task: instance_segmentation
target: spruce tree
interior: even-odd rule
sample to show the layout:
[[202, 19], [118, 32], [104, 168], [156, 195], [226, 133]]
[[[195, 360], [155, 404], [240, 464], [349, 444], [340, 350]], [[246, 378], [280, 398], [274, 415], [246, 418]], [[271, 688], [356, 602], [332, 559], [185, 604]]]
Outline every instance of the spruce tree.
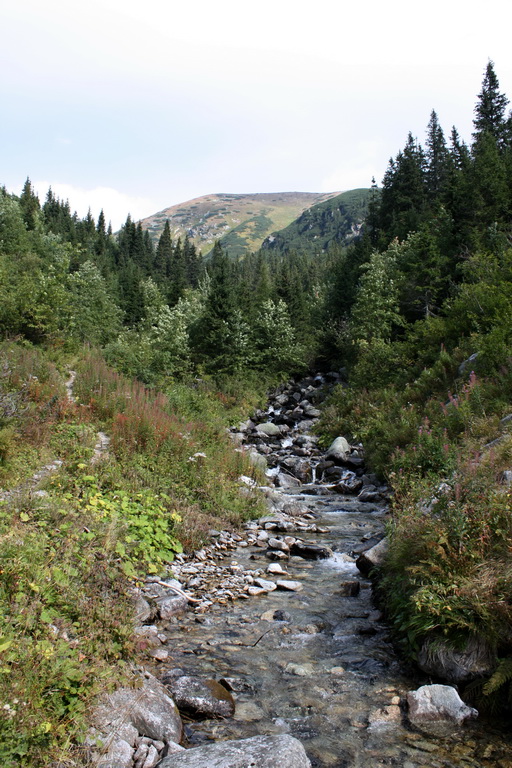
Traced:
[[163, 230], [158, 241], [156, 252], [155, 254], [154, 269], [156, 279], [161, 282], [167, 278], [172, 256], [172, 244], [169, 221], [166, 220]]
[[232, 370], [233, 364], [233, 352], [232, 347], [235, 328], [237, 324], [237, 308], [230, 261], [216, 240], [208, 270], [210, 285], [203, 315], [195, 330], [194, 346], [199, 351], [201, 359], [206, 369], [211, 372]]
[[426, 150], [426, 183], [428, 195], [431, 201], [437, 200], [443, 191], [445, 185], [447, 174], [448, 152], [443, 131], [439, 123], [436, 112], [432, 110], [427, 129]]
[[483, 133], [488, 133], [493, 136], [500, 149], [503, 149], [507, 131], [507, 123], [505, 117], [505, 112], [509, 101], [505, 94], [500, 93], [498, 79], [494, 70], [494, 63], [489, 61], [486, 68], [481, 91], [478, 96], [478, 101], [474, 110], [475, 117], [474, 122], [475, 131], [473, 135], [476, 142]]
[[40, 203], [38, 197], [33, 191], [30, 179], [27, 177], [19, 200], [24, 220], [28, 230], [32, 230], [36, 229], [39, 219]]

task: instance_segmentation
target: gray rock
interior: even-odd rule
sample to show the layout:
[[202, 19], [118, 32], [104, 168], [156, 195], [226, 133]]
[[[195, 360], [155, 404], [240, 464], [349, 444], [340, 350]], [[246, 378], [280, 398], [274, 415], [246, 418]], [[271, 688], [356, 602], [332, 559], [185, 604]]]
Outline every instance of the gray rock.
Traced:
[[254, 581], [255, 585], [262, 589], [266, 592], [270, 592], [276, 590], [277, 586], [275, 582], [261, 578], [256, 578]]
[[286, 571], [283, 568], [279, 563], [271, 563], [266, 569], [267, 573], [273, 574], [276, 575], [286, 575]]
[[387, 537], [385, 537], [376, 545], [360, 554], [356, 561], [356, 565], [363, 575], [368, 575], [373, 568], [380, 567], [383, 563], [387, 554], [389, 545]]
[[466, 683], [491, 674], [495, 666], [495, 655], [484, 640], [472, 636], [463, 649], [457, 649], [452, 647], [444, 640], [426, 641], [420, 650], [417, 661], [419, 667], [426, 673], [453, 683]]
[[442, 734], [445, 730], [449, 733], [455, 724], [459, 726], [469, 719], [475, 719], [478, 715], [478, 711], [466, 705], [460, 698], [455, 688], [448, 686], [435, 684], [422, 686], [418, 690], [407, 692], [407, 701], [409, 709], [408, 716], [412, 725], [428, 732]]
[[258, 433], [262, 433], [264, 436], [273, 437], [281, 436], [281, 430], [279, 426], [271, 422], [266, 422], [264, 423], [258, 424], [256, 428]]
[[177, 755], [168, 756], [161, 761], [158, 768], [249, 768], [311, 768], [311, 764], [300, 741], [287, 734], [273, 736], [258, 736], [251, 738], [232, 741], [225, 741], [210, 745], [193, 748]]
[[[359, 492], [363, 484], [361, 479], [355, 477], [351, 477], [346, 479], [341, 480], [335, 487], [335, 489], [338, 493], [346, 495], [355, 494]], [[365, 492], [364, 490], [358, 497], [360, 501], [364, 501], [368, 499], [361, 498]]]
[[510, 470], [506, 470], [501, 473], [501, 474], [499, 479], [502, 484], [508, 487], [512, 486], [512, 471]]
[[336, 461], [344, 462], [347, 458], [350, 452], [350, 446], [345, 437], [339, 436], [333, 442], [324, 456], [328, 459], [330, 458]]
[[381, 494], [377, 491], [363, 489], [358, 496], [358, 500], [362, 502], [374, 502], [372, 503], [378, 502], [382, 500]]
[[152, 613], [150, 605], [139, 593], [136, 597], [135, 606], [135, 620], [138, 624], [142, 624], [146, 621], [151, 618], [151, 613]]
[[132, 746], [123, 739], [115, 739], [110, 744], [106, 753], [99, 758], [98, 768], [112, 768], [113, 765], [116, 768], [131, 768], [133, 761], [134, 750]]
[[188, 676], [183, 676], [166, 681], [167, 686], [179, 710], [191, 717], [199, 719], [217, 717], [232, 717], [235, 711], [235, 703], [231, 694], [219, 683], [214, 680]]
[[138, 643], [142, 648], [155, 647], [161, 647], [161, 641], [158, 636], [158, 628], [154, 625], [146, 625], [134, 628], [134, 633], [139, 639]]
[[182, 723], [176, 706], [163, 685], [153, 677], [143, 679], [141, 687], [137, 688], [120, 688], [106, 696], [102, 700], [92, 713], [91, 724], [98, 732], [107, 736], [112, 733], [121, 734], [122, 727], [128, 727], [132, 733], [136, 730], [135, 735], [140, 734], [155, 740], [180, 742], [182, 734]]
[[285, 542], [279, 539], [273, 538], [268, 538], [268, 545], [271, 549], [275, 549], [287, 552], [289, 551], [289, 545]]
[[277, 580], [276, 585], [278, 589], [289, 591], [301, 591], [303, 587], [300, 581], [290, 580]]
[[306, 559], [325, 559], [330, 557], [333, 555], [333, 551], [328, 547], [296, 541], [292, 546], [290, 550], [291, 554], [299, 556]]
[[285, 488], [297, 487], [301, 485], [300, 480], [290, 475], [280, 472], [276, 476], [275, 480], [278, 487]]
[[360, 591], [360, 582], [356, 580], [349, 580], [342, 583], [340, 587], [340, 594], [343, 596], [350, 597], [357, 596]]
[[264, 456], [257, 452], [258, 451], [253, 450], [248, 453], [248, 457], [250, 462], [255, 468], [260, 470], [264, 472], [267, 470], [268, 466], [267, 461]]
[[177, 594], [174, 594], [158, 600], [158, 612], [161, 619], [165, 621], [176, 615], [180, 614], [187, 610], [188, 606], [188, 600], [182, 596]]

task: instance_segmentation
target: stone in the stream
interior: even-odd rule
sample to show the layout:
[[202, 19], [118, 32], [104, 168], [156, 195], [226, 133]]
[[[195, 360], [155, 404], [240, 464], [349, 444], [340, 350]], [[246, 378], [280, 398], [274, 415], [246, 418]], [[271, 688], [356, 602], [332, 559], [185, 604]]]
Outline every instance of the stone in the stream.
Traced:
[[289, 674], [297, 676], [304, 677], [312, 676], [314, 673], [314, 666], [310, 663], [299, 664], [295, 663], [288, 663], [285, 667], [284, 671]]
[[330, 557], [333, 555], [333, 551], [328, 547], [315, 544], [296, 541], [292, 546], [290, 550], [291, 554], [299, 556], [305, 559], [325, 559]]
[[360, 591], [360, 582], [356, 580], [349, 580], [342, 583], [340, 587], [340, 594], [343, 596], [350, 597], [357, 596]]
[[479, 715], [477, 710], [466, 705], [460, 698], [455, 688], [449, 686], [436, 684], [423, 686], [416, 690], [407, 693], [407, 701], [409, 709], [408, 716], [412, 725], [429, 733], [440, 735], [450, 735], [455, 725], [461, 726], [466, 720], [475, 718]]
[[156, 625], [143, 625], [134, 629], [134, 634], [137, 638], [137, 645], [143, 649], [159, 647], [161, 646], [161, 641], [158, 636], [159, 633]]
[[219, 683], [214, 680], [188, 676], [166, 680], [166, 684], [179, 710], [188, 716], [196, 719], [232, 717], [235, 711], [235, 702], [230, 692]]
[[[335, 487], [336, 492], [341, 493], [339, 494], [349, 495], [358, 493], [362, 487], [362, 481], [358, 478], [354, 477], [350, 477], [340, 481]], [[359, 500], [363, 500], [360, 493]]]
[[282, 473], [284, 472], [280, 472], [275, 476], [275, 481], [277, 486], [283, 488], [288, 488], [297, 487], [301, 485], [300, 480], [288, 474]]
[[370, 502], [374, 503], [377, 502], [382, 501], [382, 495], [377, 491], [375, 491], [364, 489], [358, 494], [358, 500], [362, 502]]
[[283, 568], [280, 563], [272, 563], [266, 567], [266, 573], [282, 575], [287, 575], [287, 573]]
[[279, 539], [273, 538], [269, 538], [267, 543], [270, 549], [275, 549], [280, 550], [286, 552], [288, 552], [290, 548], [287, 543]]
[[163, 598], [157, 600], [159, 617], [164, 621], [165, 621], [187, 610], [188, 606], [188, 599], [178, 594], [172, 594]]
[[247, 593], [251, 596], [258, 596], [263, 594], [267, 594], [267, 590], [261, 587], [255, 586], [249, 586], [247, 589]]
[[302, 591], [303, 586], [300, 582], [293, 580], [281, 580], [276, 581], [277, 588], [282, 590], [289, 591]]
[[273, 591], [277, 589], [277, 585], [275, 582], [261, 578], [256, 578], [254, 581], [255, 585], [259, 587], [265, 591], [265, 592], [269, 592]]
[[278, 425], [271, 422], [266, 422], [261, 424], [258, 424], [256, 428], [258, 433], [262, 433], [264, 436], [271, 437], [281, 436], [281, 430]]
[[311, 764], [300, 741], [287, 734], [282, 734], [275, 736], [258, 736], [247, 739], [218, 742], [214, 744], [193, 748], [179, 754], [166, 757], [160, 762], [158, 768], [247, 768], [251, 766], [255, 768], [311, 768]]
[[359, 555], [356, 561], [356, 567], [367, 577], [373, 568], [381, 566], [383, 563], [387, 554], [389, 543], [387, 537], [385, 537], [377, 544]]
[[325, 459], [330, 459], [341, 462], [345, 462], [349, 454], [351, 449], [349, 444], [345, 437], [339, 436], [332, 443], [325, 455]]
[[377, 730], [383, 728], [388, 728], [391, 726], [401, 725], [402, 715], [400, 706], [394, 704], [390, 704], [371, 712], [368, 719], [370, 730]]
[[161, 662], [166, 661], [169, 657], [169, 653], [166, 649], [162, 648], [157, 648], [150, 651], [149, 655], [157, 661]]

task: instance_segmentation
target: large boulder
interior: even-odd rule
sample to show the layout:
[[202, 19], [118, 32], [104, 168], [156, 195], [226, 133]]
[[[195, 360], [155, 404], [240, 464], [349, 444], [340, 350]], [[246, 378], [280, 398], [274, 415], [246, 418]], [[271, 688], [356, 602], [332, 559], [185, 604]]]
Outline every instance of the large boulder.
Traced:
[[470, 637], [463, 648], [455, 648], [445, 641], [439, 639], [425, 642], [419, 652], [417, 662], [419, 667], [428, 674], [448, 681], [452, 683], [466, 683], [490, 675], [495, 667], [496, 657], [492, 650], [485, 641], [477, 637]]
[[124, 744], [116, 744], [121, 740], [125, 741], [132, 748], [138, 735], [146, 736], [151, 740], [180, 742], [182, 735], [182, 722], [177, 708], [165, 687], [152, 676], [143, 678], [140, 686], [134, 688], [122, 687], [103, 697], [92, 713], [91, 724], [97, 737], [106, 744], [128, 753]]
[[382, 566], [387, 554], [389, 545], [387, 537], [384, 537], [379, 543], [360, 554], [356, 561], [356, 567], [367, 577], [374, 568]]
[[256, 425], [257, 433], [261, 433], [265, 436], [272, 437], [280, 437], [282, 433], [280, 428], [278, 425], [271, 422], [267, 422]]
[[339, 436], [333, 442], [325, 454], [325, 458], [335, 460], [333, 461], [345, 462], [348, 457], [351, 449], [349, 444], [345, 437]]
[[460, 698], [455, 688], [448, 686], [436, 684], [423, 686], [416, 690], [407, 693], [407, 701], [409, 709], [408, 716], [412, 725], [422, 730], [440, 735], [449, 735], [455, 726], [459, 726], [469, 719], [475, 719], [478, 715], [478, 711], [466, 705]]
[[193, 748], [180, 753], [166, 757], [159, 764], [158, 768], [249, 768], [311, 768], [311, 764], [300, 741], [287, 734], [271, 736], [258, 736], [247, 739], [220, 742], [210, 745]]

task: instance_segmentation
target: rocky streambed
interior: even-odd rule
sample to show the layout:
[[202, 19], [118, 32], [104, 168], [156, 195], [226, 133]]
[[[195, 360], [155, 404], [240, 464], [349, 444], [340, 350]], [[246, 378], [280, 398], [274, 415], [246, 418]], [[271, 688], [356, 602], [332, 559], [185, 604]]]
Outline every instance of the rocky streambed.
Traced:
[[[418, 678], [396, 654], [388, 629], [373, 602], [368, 570], [381, 555], [389, 491], [365, 470], [363, 449], [340, 438], [325, 455], [309, 431], [319, 413], [316, 406], [324, 390], [324, 380], [313, 378], [280, 388], [265, 410], [231, 432], [238, 449], [251, 451], [253, 460], [266, 468], [269, 485], [265, 489], [270, 514], [247, 524], [242, 532], [211, 531], [211, 543], [192, 555], [178, 557], [167, 578], [150, 578], [138, 595], [139, 622], [136, 634], [149, 659], [139, 699], [167, 694], [170, 702], [160, 730], [132, 712], [138, 709], [132, 698], [130, 720], [119, 718], [129, 730], [117, 729], [117, 753], [113, 746], [105, 766], [144, 768], [229, 767], [281, 768], [387, 766], [410, 768], [466, 766], [512, 768], [512, 748], [506, 737], [457, 699], [455, 691], [432, 685], [425, 693], [410, 694], [430, 680]], [[245, 493], [256, 492], [248, 478], [242, 478]], [[119, 708], [113, 701], [107, 712]]]

